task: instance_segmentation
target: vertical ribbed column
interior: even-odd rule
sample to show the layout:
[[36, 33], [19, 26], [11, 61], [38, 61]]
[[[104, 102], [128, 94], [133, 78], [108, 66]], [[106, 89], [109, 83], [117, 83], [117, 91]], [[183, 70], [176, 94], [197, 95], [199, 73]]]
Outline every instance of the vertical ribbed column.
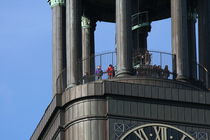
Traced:
[[196, 26], [195, 28], [196, 20], [196, 13], [194, 9], [193, 8], [189, 8], [188, 11], [188, 43], [189, 49], [188, 47], [189, 55], [189, 67], [190, 75], [190, 79], [194, 80], [197, 79], [197, 65], [196, 61], [197, 63], [196, 50]]
[[95, 21], [94, 21], [89, 18], [85, 16], [82, 16], [82, 60], [83, 76], [89, 76], [87, 77], [86, 78], [86, 82], [93, 80], [91, 77], [94, 75], [95, 71], [95, 51], [94, 34], [96, 24]]
[[82, 77], [82, 68], [81, 63], [82, 55], [81, 33], [81, 5], [80, 0], [66, 0], [66, 39], [67, 65], [67, 87], [72, 87], [78, 84], [79, 84], [80, 81]]
[[172, 27], [172, 40], [173, 54], [176, 54], [176, 65], [177, 79], [180, 80], [188, 80], [189, 78], [189, 64], [188, 45], [188, 37], [187, 18], [187, 0], [171, 0], [171, 9]]
[[132, 58], [131, 54], [132, 50], [132, 36], [131, 17], [131, 0], [116, 0], [116, 25], [117, 51], [117, 76], [120, 77], [124, 77], [130, 74], [131, 74], [132, 66]]
[[66, 87], [66, 78], [62, 76], [63, 74], [64, 71], [65, 73], [66, 64], [65, 39], [66, 35], [65, 30], [65, 8], [64, 3], [65, 2], [61, 1], [56, 2], [52, 0], [51, 2], [52, 12], [52, 32], [53, 32], [52, 36], [53, 44], [52, 42], [53, 47], [52, 51], [53, 51], [53, 73], [52, 78], [53, 76], [53, 95], [57, 94], [62, 93], [62, 89]]
[[[199, 62], [203, 67], [207, 68], [208, 71], [210, 71], [210, 1], [208, 0], [199, 0], [198, 3], [198, 17], [199, 29]], [[205, 72], [205, 70], [200, 70], [200, 78], [201, 80], [207, 82], [209, 86], [210, 84], [210, 75]]]

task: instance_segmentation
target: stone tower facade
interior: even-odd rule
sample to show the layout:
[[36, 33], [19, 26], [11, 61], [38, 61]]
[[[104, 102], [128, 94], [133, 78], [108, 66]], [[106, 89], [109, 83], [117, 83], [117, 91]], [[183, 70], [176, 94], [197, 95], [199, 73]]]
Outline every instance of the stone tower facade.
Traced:
[[[161, 0], [161, 1], [149, 0], [48, 0], [52, 8], [53, 30], [53, 98], [33, 134], [30, 139], [33, 140], [206, 140], [210, 139], [210, 94], [209, 89], [210, 75], [207, 73], [210, 68], [210, 38], [210, 0]], [[98, 76], [95, 72], [96, 62], [94, 40], [94, 33], [97, 21], [116, 22], [116, 67], [111, 73], [115, 72], [115, 75], [111, 75], [108, 79]], [[152, 31], [151, 22], [164, 19], [171, 17], [172, 41], [171, 70], [168, 70], [168, 65], [163, 68], [153, 64], [151, 58], [152, 52], [148, 51], [147, 46], [147, 40], [148, 32]], [[196, 46], [196, 30], [195, 25], [198, 20], [199, 42], [199, 46]], [[199, 53], [196, 52], [196, 47], [198, 47]], [[159, 52], [162, 61], [162, 52]], [[199, 62], [196, 61], [199, 56]]]

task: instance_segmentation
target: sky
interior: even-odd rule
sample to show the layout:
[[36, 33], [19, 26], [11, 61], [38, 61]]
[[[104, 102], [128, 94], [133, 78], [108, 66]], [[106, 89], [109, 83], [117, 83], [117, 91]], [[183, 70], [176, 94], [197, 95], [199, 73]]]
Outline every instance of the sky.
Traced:
[[[2, 140], [25, 140], [29, 139], [35, 129], [36, 126], [40, 120], [52, 98], [52, 86], [51, 88], [52, 80], [52, 48], [52, 38], [51, 11], [50, 7], [47, 3], [47, 0], [36, 0], [32, 1], [24, 0], [16, 0], [4, 1], [2, 0], [0, 6], [0, 135]], [[151, 50], [171, 52], [171, 34], [170, 19], [165, 20], [152, 23], [152, 31], [149, 35], [148, 40], [148, 48]], [[115, 44], [115, 24], [111, 23], [98, 22], [95, 34], [96, 38], [95, 40], [96, 52], [100, 53], [106, 51], [114, 50]]]

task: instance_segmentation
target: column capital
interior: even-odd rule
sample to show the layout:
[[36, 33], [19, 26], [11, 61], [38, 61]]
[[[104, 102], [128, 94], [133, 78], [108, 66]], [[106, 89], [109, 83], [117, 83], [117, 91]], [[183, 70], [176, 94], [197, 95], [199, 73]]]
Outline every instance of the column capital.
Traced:
[[198, 15], [195, 9], [190, 9], [188, 13], [188, 18], [189, 20], [193, 20], [195, 23], [198, 17]]
[[65, 0], [48, 0], [48, 2], [52, 8], [58, 5], [65, 5]]
[[83, 15], [81, 19], [81, 25], [83, 29], [90, 29], [94, 31], [95, 31], [96, 25], [96, 20], [94, 20], [94, 19]]
[[87, 16], [82, 16], [81, 21], [82, 28], [91, 28], [91, 22], [90, 18], [86, 17]]

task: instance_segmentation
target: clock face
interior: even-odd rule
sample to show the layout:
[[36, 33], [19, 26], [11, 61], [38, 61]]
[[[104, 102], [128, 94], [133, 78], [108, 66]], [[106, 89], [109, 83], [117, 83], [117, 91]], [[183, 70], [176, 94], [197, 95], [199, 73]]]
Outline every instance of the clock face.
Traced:
[[120, 140], [195, 140], [195, 139], [185, 132], [175, 127], [169, 125], [161, 124], [147, 124], [135, 128], [129, 131], [120, 138]]

